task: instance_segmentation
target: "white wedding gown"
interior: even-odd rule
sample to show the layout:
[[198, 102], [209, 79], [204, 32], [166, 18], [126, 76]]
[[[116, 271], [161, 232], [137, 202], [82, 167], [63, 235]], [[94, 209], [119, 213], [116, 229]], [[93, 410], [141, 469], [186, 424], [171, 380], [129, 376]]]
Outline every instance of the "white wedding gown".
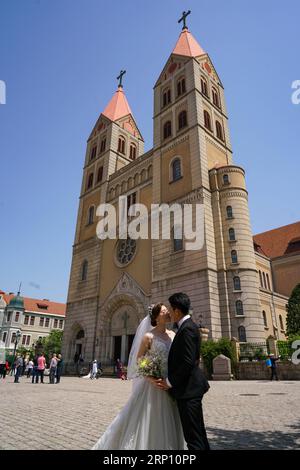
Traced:
[[[176, 403], [170, 396], [168, 392], [158, 389], [144, 378], [139, 378], [134, 380], [133, 390], [129, 399], [124, 407], [116, 417], [96, 444], [94, 445], [93, 450], [181, 450], [186, 449], [179, 414]], [[153, 335], [151, 349], [157, 351], [160, 355], [164, 355], [166, 365], [168, 355], [172, 340], [165, 340]], [[165, 370], [163, 375], [167, 378], [167, 370]]]

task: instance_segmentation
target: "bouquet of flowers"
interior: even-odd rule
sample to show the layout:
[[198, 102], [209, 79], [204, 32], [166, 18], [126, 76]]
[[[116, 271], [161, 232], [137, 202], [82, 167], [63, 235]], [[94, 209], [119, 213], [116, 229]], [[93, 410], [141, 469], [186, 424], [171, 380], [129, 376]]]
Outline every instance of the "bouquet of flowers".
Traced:
[[149, 351], [146, 355], [138, 359], [137, 364], [136, 375], [142, 377], [146, 377], [163, 378], [165, 375], [166, 365], [164, 357], [158, 352], [153, 352]]

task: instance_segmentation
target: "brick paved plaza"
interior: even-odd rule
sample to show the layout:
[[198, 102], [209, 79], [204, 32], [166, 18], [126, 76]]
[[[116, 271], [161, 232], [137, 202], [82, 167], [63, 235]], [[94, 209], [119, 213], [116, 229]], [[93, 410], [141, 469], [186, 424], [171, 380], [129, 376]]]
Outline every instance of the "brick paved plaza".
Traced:
[[[94, 443], [126, 401], [130, 393], [131, 383], [109, 378], [102, 378], [96, 381], [80, 378], [63, 377], [59, 385], [49, 385], [47, 377], [44, 384], [31, 384], [30, 380], [21, 377], [21, 384], [13, 384], [13, 378], [9, 377], [0, 383], [0, 388], [2, 408], [1, 417], [0, 449], [90, 449]], [[275, 382], [235, 381], [233, 382], [211, 382], [211, 389], [204, 400], [205, 419], [212, 449], [300, 449], [300, 382]]]

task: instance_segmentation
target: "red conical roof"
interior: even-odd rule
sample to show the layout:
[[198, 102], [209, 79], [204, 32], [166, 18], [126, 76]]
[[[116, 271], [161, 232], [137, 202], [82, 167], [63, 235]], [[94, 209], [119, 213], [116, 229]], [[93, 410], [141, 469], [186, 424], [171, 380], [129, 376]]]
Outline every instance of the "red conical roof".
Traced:
[[102, 114], [112, 121], [115, 121], [119, 119], [132, 113], [124, 92], [122, 87], [119, 86], [118, 89], [105, 109]]
[[175, 54], [192, 57], [196, 57], [205, 54], [205, 52], [193, 36], [189, 31], [188, 28], [186, 28], [182, 30], [182, 31], [179, 38], [173, 51], [173, 54]]

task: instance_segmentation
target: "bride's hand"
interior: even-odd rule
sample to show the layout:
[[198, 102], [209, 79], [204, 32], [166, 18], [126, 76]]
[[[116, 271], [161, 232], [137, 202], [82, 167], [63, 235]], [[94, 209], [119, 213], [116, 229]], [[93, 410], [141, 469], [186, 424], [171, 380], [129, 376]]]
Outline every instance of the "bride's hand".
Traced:
[[156, 386], [158, 379], [157, 379], [153, 377], [149, 376], [145, 378], [149, 381], [147, 382], [149, 382]]
[[156, 386], [160, 389], [166, 391], [170, 388], [165, 379], [158, 379], [156, 382]]

